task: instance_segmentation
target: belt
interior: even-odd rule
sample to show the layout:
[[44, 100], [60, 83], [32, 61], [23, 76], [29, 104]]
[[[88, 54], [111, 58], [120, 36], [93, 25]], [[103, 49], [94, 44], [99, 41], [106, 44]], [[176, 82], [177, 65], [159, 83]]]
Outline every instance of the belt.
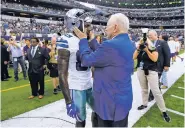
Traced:
[[15, 58], [21, 58], [22, 56], [18, 57], [12, 57]]

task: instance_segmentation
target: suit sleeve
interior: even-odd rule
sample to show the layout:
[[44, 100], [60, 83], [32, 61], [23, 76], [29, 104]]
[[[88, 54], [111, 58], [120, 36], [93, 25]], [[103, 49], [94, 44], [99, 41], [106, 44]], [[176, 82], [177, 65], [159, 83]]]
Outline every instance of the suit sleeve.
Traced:
[[49, 53], [48, 52], [46, 48], [43, 48], [44, 52], [44, 55], [43, 53], [45, 60], [45, 64], [47, 65], [50, 59]]
[[68, 69], [69, 63], [70, 51], [66, 49], [59, 49], [58, 52], [58, 66], [59, 80], [59, 84], [62, 90], [62, 91], [66, 104], [70, 104], [72, 101], [71, 96], [70, 98], [70, 94], [68, 82], [67, 76], [68, 78]]
[[162, 42], [162, 47], [163, 45], [162, 50], [164, 57], [164, 66], [170, 67], [170, 50], [168, 44], [166, 42]]
[[107, 43], [103, 43], [102, 45], [98, 45], [100, 46], [93, 52], [91, 52], [90, 48], [89, 48], [87, 39], [85, 38], [83, 39], [81, 39], [79, 43], [80, 56], [82, 63], [82, 65], [88, 67], [92, 66], [97, 67], [104, 67], [110, 65], [111, 61], [111, 57], [110, 56], [112, 53], [113, 52], [111, 47], [108, 47]]
[[95, 38], [89, 42], [89, 46], [94, 52], [100, 45], [96, 39]]

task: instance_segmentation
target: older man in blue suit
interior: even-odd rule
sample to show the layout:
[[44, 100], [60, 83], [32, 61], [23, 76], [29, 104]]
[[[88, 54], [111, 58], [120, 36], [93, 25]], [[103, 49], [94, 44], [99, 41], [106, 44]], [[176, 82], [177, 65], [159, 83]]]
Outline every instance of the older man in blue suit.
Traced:
[[132, 57], [133, 57], [134, 48], [128, 35], [129, 21], [127, 17], [124, 14], [119, 13], [112, 15], [108, 21], [106, 29], [106, 33], [109, 39], [105, 41], [101, 44], [97, 48], [96, 41], [91, 41], [92, 45], [96, 45], [95, 48], [96, 48], [93, 52], [89, 47], [86, 34], [83, 33], [75, 27], [74, 29], [75, 34], [81, 39], [79, 43], [80, 54], [81, 56], [82, 65], [87, 67], [91, 66], [95, 67], [94, 76], [93, 90], [94, 104], [94, 110], [97, 115], [98, 121], [98, 127], [128, 127], [128, 118], [129, 112], [132, 106], [133, 97], [132, 88], [131, 77], [133, 69], [133, 61]]

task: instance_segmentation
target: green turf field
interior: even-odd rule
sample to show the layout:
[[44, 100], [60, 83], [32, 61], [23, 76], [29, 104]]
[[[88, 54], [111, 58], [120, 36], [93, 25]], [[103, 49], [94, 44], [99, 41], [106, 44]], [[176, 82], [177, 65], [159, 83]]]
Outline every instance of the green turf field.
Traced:
[[[160, 112], [156, 104], [145, 114], [145, 115], [141, 117], [141, 119], [133, 126], [136, 127], [149, 127], [147, 126], [154, 127], [184, 127], [184, 117], [176, 114], [174, 113], [168, 112], [171, 118], [171, 122], [169, 123], [168, 123], [164, 121]], [[179, 87], [183, 87], [184, 89], [184, 74], [168, 91], [164, 94], [164, 98], [166, 105], [167, 108], [183, 113], [184, 113], [184, 100], [178, 99], [170, 96], [173, 95], [174, 95], [185, 98], [184, 97], [184, 90], [182, 89], [177, 88]]]
[[29, 97], [31, 94], [31, 89], [29, 85], [29, 80], [24, 80], [21, 72], [19, 75], [20, 80], [18, 82], [14, 82], [13, 73], [13, 69], [11, 69], [10, 68], [9, 73], [12, 77], [9, 81], [3, 82], [1, 82], [1, 90], [5, 90], [10, 88], [19, 87], [23, 85], [27, 85], [27, 86], [20, 88], [14, 88], [16, 89], [1, 92], [1, 120], [5, 120], [12, 117], [26, 112], [34, 109], [48, 104], [61, 99], [63, 98], [61, 91], [60, 93], [56, 95], [53, 94], [53, 90], [52, 81], [48, 81], [50, 80], [50, 77], [46, 76], [45, 79], [48, 82], [45, 82], [45, 95], [43, 99], [38, 99], [38, 97], [36, 97], [33, 99], [28, 99], [28, 95]]

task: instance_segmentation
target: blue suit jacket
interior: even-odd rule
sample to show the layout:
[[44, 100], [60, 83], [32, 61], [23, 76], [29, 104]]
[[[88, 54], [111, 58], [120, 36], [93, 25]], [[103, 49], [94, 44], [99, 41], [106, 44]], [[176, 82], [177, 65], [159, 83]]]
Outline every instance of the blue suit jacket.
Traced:
[[91, 66], [95, 67], [94, 76], [93, 90], [94, 104], [94, 111], [104, 120], [111, 120], [118, 121], [124, 119], [130, 110], [132, 106], [132, 102], [133, 98], [132, 89], [131, 76], [133, 69], [133, 55], [134, 49], [132, 44], [128, 36], [128, 34], [120, 34], [114, 38], [110, 40], [107, 40], [100, 45], [97, 46], [96, 40], [90, 43], [94, 43], [95, 47], [97, 47], [97, 49], [93, 52], [90, 50], [87, 39], [81, 39], [79, 45], [80, 54], [82, 63], [82, 65], [87, 66]]

